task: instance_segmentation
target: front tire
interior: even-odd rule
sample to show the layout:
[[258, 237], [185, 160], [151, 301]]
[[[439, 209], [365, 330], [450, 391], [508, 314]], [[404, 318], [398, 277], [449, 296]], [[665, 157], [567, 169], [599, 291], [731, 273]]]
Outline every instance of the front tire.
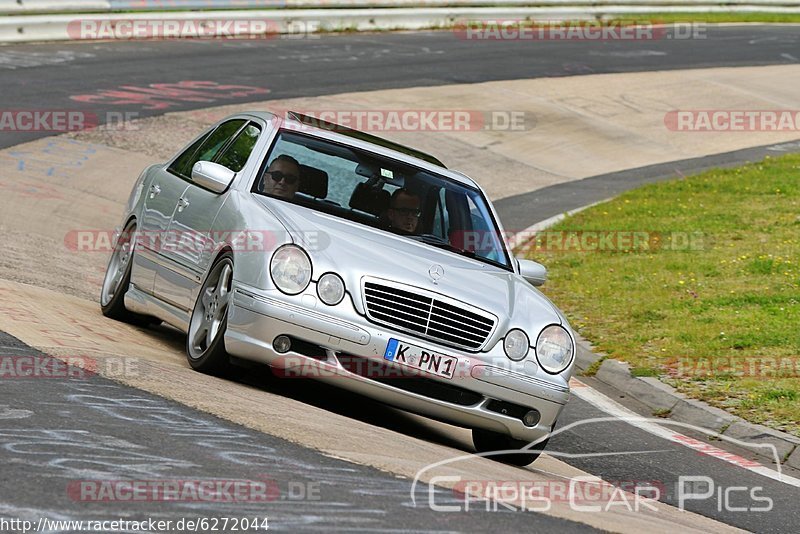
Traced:
[[191, 316], [187, 338], [186, 351], [188, 362], [193, 369], [203, 373], [219, 375], [227, 371], [230, 365], [230, 360], [224, 346], [224, 336], [227, 326], [227, 312], [231, 297], [233, 274], [233, 259], [231, 253], [224, 253], [214, 264], [201, 288]]
[[527, 446], [529, 442], [514, 439], [507, 435], [482, 429], [472, 429], [473, 443], [478, 453], [488, 453], [498, 451], [521, 450], [518, 452], [511, 452], [500, 454], [493, 454], [487, 458], [495, 459], [500, 462], [517, 466], [526, 466], [534, 462], [542, 453], [547, 443], [549, 437], [523, 452], [521, 449]]
[[101, 310], [104, 316], [117, 320], [140, 326], [156, 323], [161, 321], [152, 317], [135, 313], [126, 309], [124, 302], [124, 297], [129, 288], [136, 241], [136, 233], [137, 227], [135, 221], [131, 221], [125, 228], [118, 238], [107, 267], [101, 290], [100, 298]]

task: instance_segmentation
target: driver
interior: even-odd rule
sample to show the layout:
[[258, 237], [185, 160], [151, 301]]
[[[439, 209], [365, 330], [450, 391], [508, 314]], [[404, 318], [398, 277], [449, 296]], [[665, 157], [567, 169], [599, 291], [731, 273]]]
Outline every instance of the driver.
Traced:
[[264, 173], [262, 183], [263, 193], [291, 200], [295, 195], [299, 188], [300, 166], [298, 161], [291, 156], [285, 154], [281, 154], [274, 159]]
[[419, 196], [403, 188], [395, 190], [390, 199], [390, 206], [387, 212], [390, 227], [409, 233], [415, 233], [418, 226], [421, 213], [420, 206], [421, 202]]

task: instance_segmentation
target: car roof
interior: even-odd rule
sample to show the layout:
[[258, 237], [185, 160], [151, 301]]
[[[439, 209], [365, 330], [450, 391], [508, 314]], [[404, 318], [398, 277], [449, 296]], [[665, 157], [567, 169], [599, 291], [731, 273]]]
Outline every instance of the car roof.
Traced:
[[237, 114], [241, 116], [248, 115], [269, 122], [277, 119], [283, 122], [284, 128], [294, 129], [313, 136], [355, 147], [410, 164], [449, 178], [454, 181], [480, 189], [479, 185], [466, 175], [458, 171], [449, 170], [444, 164], [435, 157], [418, 150], [370, 134], [304, 115], [300, 113], [290, 111], [283, 117], [268, 111], [253, 111]]

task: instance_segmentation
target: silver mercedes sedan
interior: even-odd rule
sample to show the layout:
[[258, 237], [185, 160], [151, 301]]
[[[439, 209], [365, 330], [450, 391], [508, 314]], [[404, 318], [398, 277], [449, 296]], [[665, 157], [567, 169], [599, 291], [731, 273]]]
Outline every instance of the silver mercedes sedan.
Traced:
[[434, 157], [372, 135], [296, 113], [281, 116], [262, 112], [233, 115], [213, 126], [166, 163], [145, 168], [133, 187], [101, 290], [101, 307], [105, 316], [140, 324], [163, 321], [187, 332], [186, 354], [192, 369], [219, 375], [230, 365], [230, 356], [269, 364], [278, 375], [312, 377], [398, 407], [471, 429], [476, 450], [508, 463], [527, 465], [540, 454], [569, 396], [569, 379], [574, 368], [575, 340], [566, 318], [535, 286], [543, 284], [547, 273], [541, 264], [512, 257], [496, 212], [479, 185], [463, 174], [448, 169]]

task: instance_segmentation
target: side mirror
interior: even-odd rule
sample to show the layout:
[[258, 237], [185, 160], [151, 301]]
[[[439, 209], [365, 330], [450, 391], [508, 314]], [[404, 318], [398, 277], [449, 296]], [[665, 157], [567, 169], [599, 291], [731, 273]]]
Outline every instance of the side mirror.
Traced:
[[216, 193], [222, 193], [228, 188], [236, 174], [235, 172], [219, 164], [207, 161], [198, 161], [193, 165], [191, 177], [193, 182], [200, 186], [210, 190]]
[[521, 276], [532, 285], [537, 287], [543, 285], [547, 278], [547, 269], [541, 264], [534, 261], [523, 259], [517, 259]]

